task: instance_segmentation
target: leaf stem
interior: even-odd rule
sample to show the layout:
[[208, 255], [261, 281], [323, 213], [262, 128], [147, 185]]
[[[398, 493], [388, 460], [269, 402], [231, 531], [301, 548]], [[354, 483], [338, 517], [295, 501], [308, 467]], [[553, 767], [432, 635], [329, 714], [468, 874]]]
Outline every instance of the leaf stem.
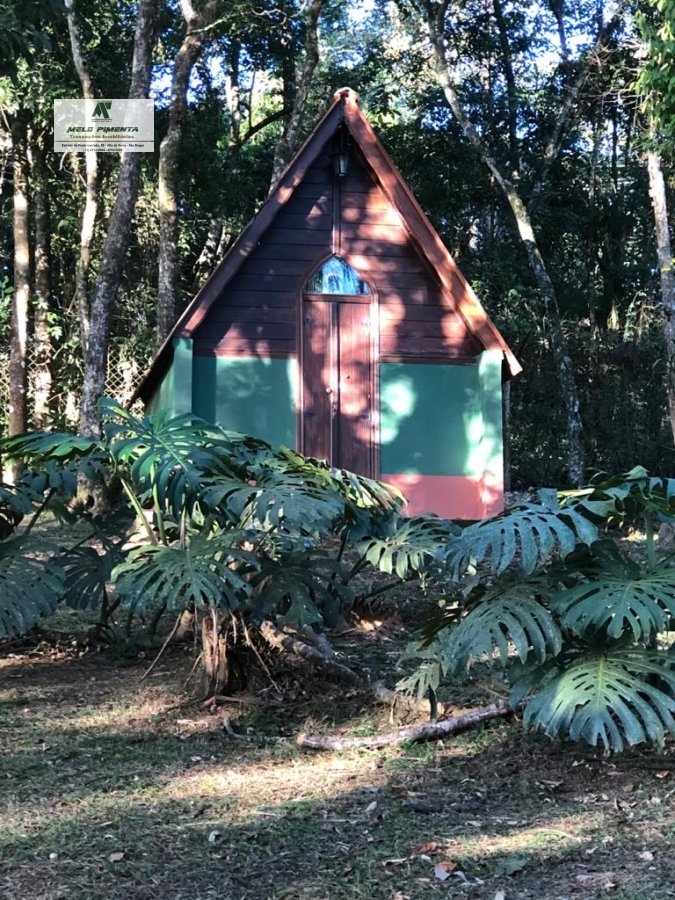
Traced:
[[155, 545], [158, 543], [157, 539], [152, 529], [145, 516], [145, 512], [131, 486], [125, 478], [120, 475], [120, 480], [123, 488], [135, 512], [146, 532], [151, 543]]
[[647, 562], [649, 570], [653, 570], [657, 565], [654, 538], [654, 530], [653, 523], [649, 509], [646, 509], [644, 515], [645, 530], [646, 548]]

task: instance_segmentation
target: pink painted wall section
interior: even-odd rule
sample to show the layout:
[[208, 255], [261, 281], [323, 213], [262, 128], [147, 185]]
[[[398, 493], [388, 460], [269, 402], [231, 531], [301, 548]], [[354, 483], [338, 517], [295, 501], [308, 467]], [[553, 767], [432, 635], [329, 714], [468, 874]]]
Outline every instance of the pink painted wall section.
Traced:
[[492, 472], [482, 477], [403, 474], [389, 474], [383, 473], [379, 479], [398, 488], [409, 501], [404, 510], [405, 514], [413, 516], [431, 512], [435, 513], [441, 517], [459, 520], [476, 520], [490, 517], [501, 512], [504, 504], [503, 489], [503, 479]]

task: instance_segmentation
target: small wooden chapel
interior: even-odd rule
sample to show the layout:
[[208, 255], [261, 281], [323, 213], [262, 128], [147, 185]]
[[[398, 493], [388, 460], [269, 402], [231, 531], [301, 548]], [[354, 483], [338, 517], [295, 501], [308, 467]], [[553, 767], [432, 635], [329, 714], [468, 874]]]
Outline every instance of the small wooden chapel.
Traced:
[[181, 316], [137, 391], [147, 409], [194, 414], [229, 429], [251, 434], [397, 486], [409, 500], [409, 514], [431, 511], [448, 518], [479, 519], [501, 511], [503, 500], [502, 385], [521, 370], [517, 360], [485, 312], [361, 111], [357, 93], [344, 87], [287, 168], [270, 195]]

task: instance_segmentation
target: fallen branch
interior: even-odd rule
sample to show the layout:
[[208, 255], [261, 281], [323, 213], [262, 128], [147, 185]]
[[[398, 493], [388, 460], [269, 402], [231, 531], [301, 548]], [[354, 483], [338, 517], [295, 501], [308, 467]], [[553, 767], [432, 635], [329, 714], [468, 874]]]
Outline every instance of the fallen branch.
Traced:
[[319, 649], [308, 644], [294, 636], [282, 631], [269, 621], [264, 621], [260, 627], [260, 633], [270, 646], [286, 651], [310, 664], [317, 666], [327, 673], [347, 683], [369, 691], [378, 702], [392, 706], [398, 704], [410, 707], [417, 707], [421, 706], [429, 713], [429, 701], [418, 702], [384, 686], [379, 682], [371, 682], [361, 676], [350, 668], [323, 654]]
[[288, 739], [283, 737], [243, 734], [234, 731], [230, 721], [230, 717], [226, 716], [222, 720], [222, 727], [229, 737], [241, 742], [256, 744], [262, 746], [269, 744], [279, 744], [286, 743]]
[[358, 748], [379, 749], [389, 745], [407, 742], [418, 743], [437, 740], [471, 728], [490, 719], [509, 715], [512, 711], [507, 700], [498, 700], [488, 705], [475, 709], [462, 715], [437, 722], [405, 727], [381, 734], [365, 737], [343, 737], [315, 734], [300, 734], [296, 740], [299, 746], [310, 749], [343, 751]]

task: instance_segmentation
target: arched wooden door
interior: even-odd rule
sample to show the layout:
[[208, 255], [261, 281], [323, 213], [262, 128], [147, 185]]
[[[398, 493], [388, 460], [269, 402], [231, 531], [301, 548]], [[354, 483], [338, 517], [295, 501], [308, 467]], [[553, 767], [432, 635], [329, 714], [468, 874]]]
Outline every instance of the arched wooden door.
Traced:
[[301, 423], [302, 452], [306, 455], [327, 460], [333, 465], [372, 477], [377, 476], [375, 394], [375, 301], [372, 295], [331, 295], [307, 293], [303, 296], [302, 335], [302, 369], [303, 391]]

